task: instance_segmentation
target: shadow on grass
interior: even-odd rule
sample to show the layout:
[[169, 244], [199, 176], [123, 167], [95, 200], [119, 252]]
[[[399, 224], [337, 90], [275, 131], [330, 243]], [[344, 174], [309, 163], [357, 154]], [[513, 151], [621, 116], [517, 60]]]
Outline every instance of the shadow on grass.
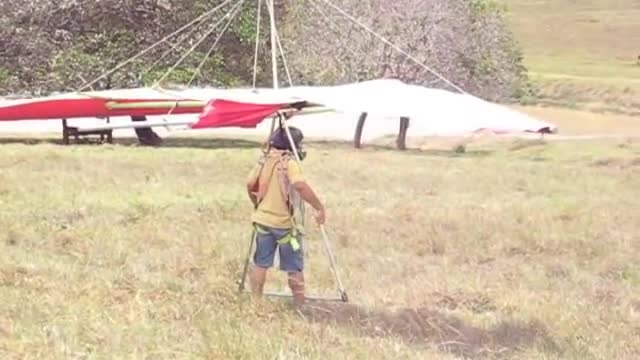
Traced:
[[346, 327], [361, 336], [372, 337], [396, 337], [411, 345], [428, 345], [435, 346], [441, 351], [465, 358], [507, 357], [512, 356], [514, 352], [536, 345], [541, 347], [546, 351], [558, 353], [559, 349], [541, 323], [535, 321], [531, 322], [503, 321], [489, 329], [485, 329], [466, 324], [461, 319], [425, 308], [415, 309], [405, 309], [394, 312], [366, 310], [352, 304], [319, 304], [313, 303], [301, 313], [306, 319], [313, 322]]
[[[408, 155], [423, 156], [456, 157], [476, 158], [490, 156], [494, 152], [487, 150], [467, 150], [463, 152], [458, 152], [453, 149], [449, 150], [443, 149], [420, 149], [414, 148], [401, 151], [390, 145], [368, 144], [359, 149], [354, 149], [350, 141], [328, 140], [307, 140], [304, 144], [308, 147], [327, 148], [332, 149], [349, 150], [357, 152], [384, 151], [396, 152]], [[264, 144], [260, 141], [237, 138], [222, 137], [218, 138], [192, 137], [174, 137], [163, 139], [163, 143], [156, 148], [182, 148], [205, 149], [259, 149]], [[49, 138], [5, 137], [0, 137], [0, 145], [20, 144], [27, 145], [38, 145], [47, 144], [64, 146], [61, 139]], [[113, 140], [113, 145], [117, 146], [146, 148], [151, 146], [140, 145], [137, 138], [118, 138]], [[69, 146], [98, 146], [105, 145], [94, 139], [81, 139], [77, 142], [72, 142]]]

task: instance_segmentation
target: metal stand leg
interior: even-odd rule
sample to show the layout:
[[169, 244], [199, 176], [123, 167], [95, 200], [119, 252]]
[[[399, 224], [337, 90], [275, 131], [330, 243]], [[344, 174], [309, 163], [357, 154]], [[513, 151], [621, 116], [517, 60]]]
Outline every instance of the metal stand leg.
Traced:
[[239, 284], [239, 289], [238, 289], [241, 293], [245, 288], [245, 281], [248, 271], [250, 260], [257, 234], [255, 228], [254, 229], [252, 233], [251, 240], [249, 248], [244, 266], [242, 277]]
[[329, 240], [325, 228], [322, 224], [321, 230], [326, 252], [330, 262], [330, 266], [335, 278], [338, 285], [338, 290], [340, 294], [342, 301], [347, 302], [349, 301], [348, 296], [337, 271], [334, 254], [330, 246]]

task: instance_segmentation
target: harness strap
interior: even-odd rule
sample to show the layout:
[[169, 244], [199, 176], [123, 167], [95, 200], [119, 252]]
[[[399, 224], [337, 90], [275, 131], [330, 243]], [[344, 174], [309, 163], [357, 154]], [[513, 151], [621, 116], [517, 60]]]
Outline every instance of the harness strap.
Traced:
[[[301, 247], [296, 235], [297, 231], [295, 227], [289, 231], [281, 238], [277, 240], [278, 245], [283, 245], [289, 243], [294, 251], [298, 251]], [[255, 224], [256, 233], [258, 234], [265, 235], [269, 233], [268, 231], [259, 225]]]
[[299, 233], [303, 233], [303, 224], [297, 224], [295, 216], [295, 205], [292, 200], [290, 194], [291, 188], [291, 184], [288, 177], [288, 164], [291, 159], [291, 154], [288, 152], [283, 152], [275, 161], [277, 162], [271, 166], [269, 175], [263, 180], [260, 180], [267, 160], [263, 157], [260, 161], [261, 166], [257, 178], [257, 191], [256, 195], [257, 201], [257, 205], [259, 205], [265, 197], [274, 174], [277, 170], [277, 179], [283, 201], [288, 210], [291, 223], [292, 235], [298, 248], [300, 247], [294, 237]]
[[258, 188], [256, 196], [258, 205], [263, 201], [265, 197], [272, 177], [275, 170], [276, 165], [275, 167], [274, 165], [265, 181], [260, 181], [260, 178], [264, 169], [264, 162], [258, 174], [257, 183], [258, 181]]

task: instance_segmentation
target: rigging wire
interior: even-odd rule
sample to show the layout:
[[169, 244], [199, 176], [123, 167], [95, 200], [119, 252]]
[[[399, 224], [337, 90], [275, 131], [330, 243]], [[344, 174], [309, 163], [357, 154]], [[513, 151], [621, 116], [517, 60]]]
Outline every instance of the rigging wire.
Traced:
[[[202, 68], [220, 40], [239, 12], [245, 0], [241, 0], [225, 17], [231, 15], [225, 26], [201, 62], [193, 75], [187, 83], [187, 87], [190, 86], [193, 81], [199, 74]], [[176, 102], [165, 116], [170, 116], [174, 112], [178, 105], [178, 102]], [[190, 50], [192, 51], [200, 44], [198, 43]], [[214, 25], [214, 30], [220, 24]], [[207, 34], [205, 37], [209, 36]]]
[[282, 58], [283, 64], [288, 80], [290, 86], [293, 87], [293, 83], [291, 75], [282, 46], [280, 41], [280, 37], [277, 31], [276, 30], [275, 36], [277, 45]]
[[[293, 86], [293, 82], [291, 76], [288, 65], [287, 64], [285, 56], [280, 40], [276, 26], [273, 23], [273, 26], [271, 30], [273, 33], [273, 37], [271, 38], [275, 39], [275, 44], [272, 44], [272, 46], [277, 46], [282, 58], [283, 63], [288, 80], [290, 86]], [[269, 12], [273, 19], [276, 15], [272, 13], [273, 9], [272, 5], [271, 7], [268, 7]], [[275, 0], [271, 0], [272, 2]]]
[[219, 25], [234, 11], [242, 5], [245, 0], [240, 0], [240, 2], [233, 7], [230, 11], [217, 22], [194, 44], [174, 65], [159, 79], [150, 87], [157, 88], [160, 83], [166, 79], [166, 77], [170, 75], [189, 55], [216, 30]]
[[[329, 25], [332, 29], [338, 33], [340, 33], [340, 30], [338, 26], [316, 3], [310, 0], [307, 0], [311, 6], [313, 11], [317, 12], [319, 14], [323, 17], [325, 23]], [[342, 48], [348, 52], [351, 56], [356, 57], [366, 56], [368, 54], [359, 53], [353, 49], [349, 46], [343, 46]], [[343, 65], [345, 64], [336, 58], [337, 61]], [[377, 65], [379, 63], [376, 61]]]
[[191, 30], [183, 36], [167, 50], [150, 66], [142, 72], [140, 76], [142, 77], [150, 72], [154, 68], [163, 60], [173, 51], [177, 49], [179, 45], [189, 38], [198, 28], [202, 23], [193, 26]]
[[234, 12], [229, 19], [227, 23], [218, 36], [214, 43], [206, 54], [187, 84], [187, 86], [190, 86], [197, 76], [200, 75], [201, 70], [206, 62], [213, 52], [213, 51], [233, 21], [240, 11], [243, 5], [246, 0], [241, 0], [235, 9]]
[[259, 53], [259, 44], [260, 34], [261, 20], [262, 0], [258, 0], [257, 13], [256, 37], [256, 42], [254, 58], [253, 77], [253, 89], [256, 90], [257, 78], [258, 57]]
[[224, 6], [231, 2], [233, 0], [227, 0], [213, 9], [208, 11], [203, 14], [167, 36], [145, 49], [134, 56], [122, 62], [92, 81], [83, 85], [77, 89], [77, 93], [89, 87], [108, 76], [112, 74], [116, 71], [133, 61], [144, 55], [175, 36], [185, 30], [192, 26], [196, 23], [214, 13]]
[[442, 80], [463, 94], [470, 95], [460, 87], [455, 84], [407, 52], [370, 28], [354, 17], [339, 7], [328, 0], [308, 0], [311, 1], [321, 1], [331, 7], [338, 12], [363, 29], [376, 37], [409, 59], [429, 72]]

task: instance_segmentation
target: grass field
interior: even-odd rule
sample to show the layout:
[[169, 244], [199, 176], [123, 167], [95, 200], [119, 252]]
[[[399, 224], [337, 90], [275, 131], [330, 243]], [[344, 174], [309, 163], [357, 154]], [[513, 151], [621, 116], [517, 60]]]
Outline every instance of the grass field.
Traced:
[[[350, 304], [317, 304], [301, 316], [280, 301], [254, 301], [235, 292], [248, 243], [250, 206], [243, 191], [244, 176], [256, 159], [258, 144], [249, 140], [195, 139], [169, 139], [166, 148], [152, 149], [121, 145], [63, 147], [45, 142], [31, 145], [2, 140], [0, 163], [0, 359], [326, 359], [451, 359], [462, 358], [573, 359], [636, 359], [640, 357], [640, 218], [637, 199], [640, 186], [640, 141], [630, 140], [542, 143], [538, 141], [512, 140], [472, 143], [465, 154], [453, 154], [447, 149], [430, 149], [401, 153], [374, 146], [357, 152], [339, 143], [311, 143], [306, 174], [328, 206], [328, 228], [338, 256], [339, 268], [352, 300]], [[306, 244], [310, 293], [336, 292], [314, 225]], [[284, 289], [282, 275], [272, 276], [270, 289]]]
[[547, 104], [567, 106], [589, 110], [615, 112], [639, 115], [640, 111], [640, 66], [637, 62], [640, 55], [640, 2], [633, 0], [596, 0], [588, 1], [554, 0], [531, 1], [527, 0], [499, 0], [508, 7], [510, 24], [524, 51], [526, 64], [530, 70], [531, 77], [540, 88], [540, 102]]
[[[500, 0], [509, 5], [511, 23], [525, 51], [527, 65], [540, 91], [539, 106], [515, 107], [558, 125], [563, 135], [623, 135], [618, 139], [550, 141], [479, 137], [467, 144], [466, 153], [454, 153], [451, 139], [429, 139], [408, 144], [421, 149], [400, 153], [379, 145], [356, 151], [343, 143], [311, 142], [305, 173], [328, 207], [328, 228], [351, 303], [315, 303], [301, 314], [292, 310], [287, 301], [257, 300], [236, 291], [251, 234], [248, 219], [251, 209], [244, 190], [244, 176], [257, 159], [260, 143], [252, 139], [170, 138], [162, 148], [135, 147], [127, 140], [113, 146], [61, 146], [35, 135], [29, 139], [0, 136], [0, 359], [617, 359], [640, 359], [640, 120], [640, 67], [634, 64], [640, 52], [640, 3], [634, 0], [550, 1]], [[333, 279], [315, 226], [311, 225], [305, 245], [308, 289], [311, 294], [336, 294]], [[267, 288], [286, 291], [283, 274], [272, 273]]]

